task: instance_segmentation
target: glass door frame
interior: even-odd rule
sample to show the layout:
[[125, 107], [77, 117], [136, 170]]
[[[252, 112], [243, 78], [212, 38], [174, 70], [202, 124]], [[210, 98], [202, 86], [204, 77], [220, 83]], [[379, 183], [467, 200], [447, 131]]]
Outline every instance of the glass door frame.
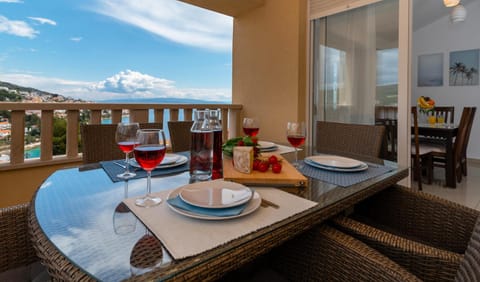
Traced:
[[[398, 15], [399, 19], [398, 42], [398, 121], [398, 130], [397, 135], [398, 141], [397, 162], [400, 167], [410, 167], [411, 159], [411, 153], [410, 131], [411, 125], [410, 118], [411, 96], [411, 64], [412, 12], [412, 0], [399, 0], [399, 10]], [[331, 1], [329, 0], [310, 0], [307, 6], [308, 11], [307, 24], [307, 42], [306, 46], [307, 50], [307, 97], [306, 120], [308, 125], [307, 140], [308, 144], [313, 144], [314, 136], [312, 136], [314, 123], [314, 114], [311, 106], [314, 102], [313, 87], [313, 50], [312, 46], [313, 34], [313, 20], [318, 18], [336, 14], [342, 12], [355, 8], [372, 4], [380, 1], [374, 0], [356, 1], [356, 5], [351, 5], [342, 2], [353, 2], [351, 1], [339, 1], [338, 5], [321, 14], [311, 12], [310, 8], [313, 2]], [[400, 184], [410, 187], [410, 177], [401, 181]], [[306, 154], [313, 154], [313, 147], [309, 145]]]

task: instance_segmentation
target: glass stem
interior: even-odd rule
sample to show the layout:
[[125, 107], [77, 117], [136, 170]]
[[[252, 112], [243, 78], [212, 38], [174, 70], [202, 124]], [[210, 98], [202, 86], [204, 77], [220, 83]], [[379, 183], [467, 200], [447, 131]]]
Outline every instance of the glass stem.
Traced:
[[126, 155], [125, 161], [126, 165], [125, 164], [126, 168], [126, 172], [124, 172], [128, 174], [130, 173], [129, 170], [129, 153], [124, 154]]
[[150, 197], [151, 191], [151, 171], [147, 171], [147, 197]]
[[298, 166], [298, 150], [296, 146], [295, 149], [295, 165]]

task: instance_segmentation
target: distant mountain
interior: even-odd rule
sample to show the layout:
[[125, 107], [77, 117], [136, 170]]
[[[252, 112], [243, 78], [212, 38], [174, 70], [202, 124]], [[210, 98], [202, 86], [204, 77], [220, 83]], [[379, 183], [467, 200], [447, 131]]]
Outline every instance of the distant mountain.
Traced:
[[66, 97], [62, 95], [48, 92], [29, 87], [20, 86], [18, 85], [6, 82], [0, 81], [0, 101], [17, 102], [73, 102], [87, 102], [80, 99], [75, 99], [70, 97]]
[[174, 98], [143, 98], [133, 99], [113, 99], [97, 101], [95, 102], [106, 103], [134, 103], [157, 104], [225, 104], [230, 103], [225, 101], [218, 101], [202, 100], [196, 99]]

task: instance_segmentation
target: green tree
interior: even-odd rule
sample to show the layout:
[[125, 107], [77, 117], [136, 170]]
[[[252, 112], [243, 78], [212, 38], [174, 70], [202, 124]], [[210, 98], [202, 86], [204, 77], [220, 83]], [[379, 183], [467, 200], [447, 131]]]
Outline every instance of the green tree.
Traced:
[[53, 155], [62, 155], [66, 153], [66, 133], [67, 123], [65, 119], [61, 118], [54, 118], [53, 135]]

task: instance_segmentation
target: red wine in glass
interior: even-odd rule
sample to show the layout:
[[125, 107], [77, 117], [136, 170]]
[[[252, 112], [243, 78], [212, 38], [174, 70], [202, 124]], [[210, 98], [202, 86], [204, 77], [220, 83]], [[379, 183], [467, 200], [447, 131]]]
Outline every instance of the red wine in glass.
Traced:
[[259, 128], [257, 127], [258, 128], [253, 128], [243, 127], [243, 130], [246, 135], [253, 137], [257, 136], [257, 135], [259, 132]]
[[306, 136], [296, 135], [289, 135], [288, 137], [287, 135], [288, 142], [294, 147], [298, 147], [304, 144]]
[[122, 152], [127, 153], [133, 152], [135, 145], [138, 145], [138, 142], [130, 141], [125, 141], [121, 142], [118, 142], [117, 144]]
[[143, 129], [137, 131], [137, 140], [139, 145], [134, 148], [134, 152], [135, 158], [138, 163], [147, 173], [147, 195], [142, 198], [136, 199], [135, 204], [142, 207], [149, 207], [157, 205], [161, 203], [161, 198], [152, 196], [151, 193], [151, 171], [159, 165], [165, 156], [166, 148], [165, 136], [163, 130], [159, 129]]
[[259, 131], [259, 123], [257, 118], [251, 118], [245, 117], [243, 120], [242, 127], [245, 134], [251, 137], [254, 137], [258, 135]]
[[306, 132], [305, 123], [303, 122], [288, 122], [287, 125], [287, 139], [291, 145], [295, 148], [295, 159], [294, 166], [298, 168], [299, 167], [298, 160], [298, 147], [304, 144], [306, 136]]
[[166, 148], [165, 146], [157, 146], [143, 145], [135, 147], [134, 153], [135, 155], [135, 159], [144, 170], [151, 170], [155, 169], [158, 164], [160, 164], [164, 157], [165, 156]]
[[115, 140], [121, 151], [125, 153], [125, 172], [124, 172], [116, 176], [120, 178], [127, 179], [133, 177], [137, 174], [129, 171], [129, 153], [131, 153], [137, 143], [136, 140], [136, 134], [139, 127], [139, 123], [119, 123], [117, 126], [115, 136]]

